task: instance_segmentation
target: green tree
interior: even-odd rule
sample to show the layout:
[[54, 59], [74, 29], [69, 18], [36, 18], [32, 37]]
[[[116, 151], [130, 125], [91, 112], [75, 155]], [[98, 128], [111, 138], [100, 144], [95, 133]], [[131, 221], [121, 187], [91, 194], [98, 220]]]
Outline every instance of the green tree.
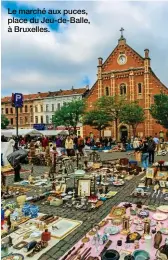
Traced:
[[6, 115], [1, 114], [1, 129], [6, 129], [9, 124], [9, 120], [4, 116]]
[[81, 117], [84, 113], [85, 109], [85, 102], [82, 100], [75, 100], [73, 101], [63, 105], [60, 110], [56, 111], [52, 119], [52, 123], [57, 127], [58, 126], [64, 126], [69, 130], [69, 134], [71, 132], [71, 128], [73, 128], [73, 133], [75, 133], [77, 132], [76, 127], [77, 129], [77, 124], [80, 122], [81, 118]]
[[120, 109], [119, 116], [120, 122], [126, 123], [127, 124], [131, 126], [133, 131], [133, 136], [137, 135], [136, 134], [136, 131], [138, 124], [143, 123], [145, 119], [145, 113], [142, 107], [136, 102], [130, 102], [132, 103], [127, 103], [123, 105], [121, 111]]
[[125, 97], [115, 96], [102, 96], [96, 103], [95, 105], [97, 109], [103, 111], [108, 115], [111, 117], [111, 121], [115, 121], [116, 135], [116, 140], [118, 140], [118, 127], [119, 117], [119, 113], [122, 107], [125, 103]]
[[154, 104], [151, 105], [150, 112], [153, 118], [157, 120], [159, 124], [163, 126], [167, 129], [168, 129], [168, 95], [162, 93], [160, 94], [154, 95]]
[[93, 110], [88, 112], [84, 115], [83, 120], [83, 124], [85, 125], [89, 125], [93, 127], [94, 128], [99, 131], [100, 135], [101, 138], [101, 131], [107, 127], [110, 126], [110, 122], [112, 119], [109, 115], [104, 112], [104, 111]]

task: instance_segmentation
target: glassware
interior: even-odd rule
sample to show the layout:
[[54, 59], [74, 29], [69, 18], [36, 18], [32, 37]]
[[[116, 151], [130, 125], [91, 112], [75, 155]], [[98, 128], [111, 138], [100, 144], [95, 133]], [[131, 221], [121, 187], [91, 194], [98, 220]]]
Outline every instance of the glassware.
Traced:
[[96, 251], [97, 252], [98, 252], [99, 246], [100, 245], [102, 244], [101, 238], [98, 232], [98, 228], [96, 231], [96, 234], [94, 236], [92, 240], [92, 245], [95, 245]]

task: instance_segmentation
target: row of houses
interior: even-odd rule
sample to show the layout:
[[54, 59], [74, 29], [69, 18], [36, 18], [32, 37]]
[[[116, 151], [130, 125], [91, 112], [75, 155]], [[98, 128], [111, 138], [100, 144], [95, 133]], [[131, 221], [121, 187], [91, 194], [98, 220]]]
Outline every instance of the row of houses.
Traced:
[[[62, 90], [51, 92], [51, 91], [43, 93], [39, 92], [35, 94], [24, 95], [24, 103], [22, 108], [19, 108], [18, 116], [19, 126], [21, 128], [28, 128], [26, 129], [35, 128], [38, 130], [50, 130], [54, 128], [52, 121], [52, 117], [56, 111], [60, 109], [64, 104], [72, 101], [73, 100], [85, 98], [89, 91], [89, 86], [85, 87], [76, 89], [72, 87], [70, 90]], [[16, 128], [16, 114], [15, 109], [12, 105], [11, 98], [10, 96], [1, 98], [1, 113], [5, 115], [9, 119], [9, 124], [8, 128]], [[78, 134], [80, 134], [81, 130], [79, 124], [78, 130]]]

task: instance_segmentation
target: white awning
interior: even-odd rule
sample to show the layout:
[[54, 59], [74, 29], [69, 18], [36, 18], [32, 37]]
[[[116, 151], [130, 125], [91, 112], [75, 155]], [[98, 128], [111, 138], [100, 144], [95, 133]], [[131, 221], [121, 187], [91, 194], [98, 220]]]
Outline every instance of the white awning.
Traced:
[[62, 135], [68, 135], [69, 134], [67, 130], [43, 130], [39, 131], [39, 132], [46, 136], [55, 136], [59, 134]]
[[[41, 132], [35, 129], [19, 129], [18, 131], [18, 135], [20, 136], [24, 136], [28, 135], [33, 136], [39, 136], [43, 135]], [[16, 129], [4, 129], [6, 130], [1, 130], [1, 135], [3, 135], [7, 137], [16, 136]]]

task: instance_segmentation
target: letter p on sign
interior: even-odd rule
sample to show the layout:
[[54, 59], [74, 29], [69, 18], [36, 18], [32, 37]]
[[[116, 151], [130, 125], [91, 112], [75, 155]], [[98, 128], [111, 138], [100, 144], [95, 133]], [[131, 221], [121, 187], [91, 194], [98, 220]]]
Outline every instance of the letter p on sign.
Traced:
[[14, 101], [15, 107], [22, 107], [23, 105], [23, 94], [19, 93], [15, 93], [14, 96]]

